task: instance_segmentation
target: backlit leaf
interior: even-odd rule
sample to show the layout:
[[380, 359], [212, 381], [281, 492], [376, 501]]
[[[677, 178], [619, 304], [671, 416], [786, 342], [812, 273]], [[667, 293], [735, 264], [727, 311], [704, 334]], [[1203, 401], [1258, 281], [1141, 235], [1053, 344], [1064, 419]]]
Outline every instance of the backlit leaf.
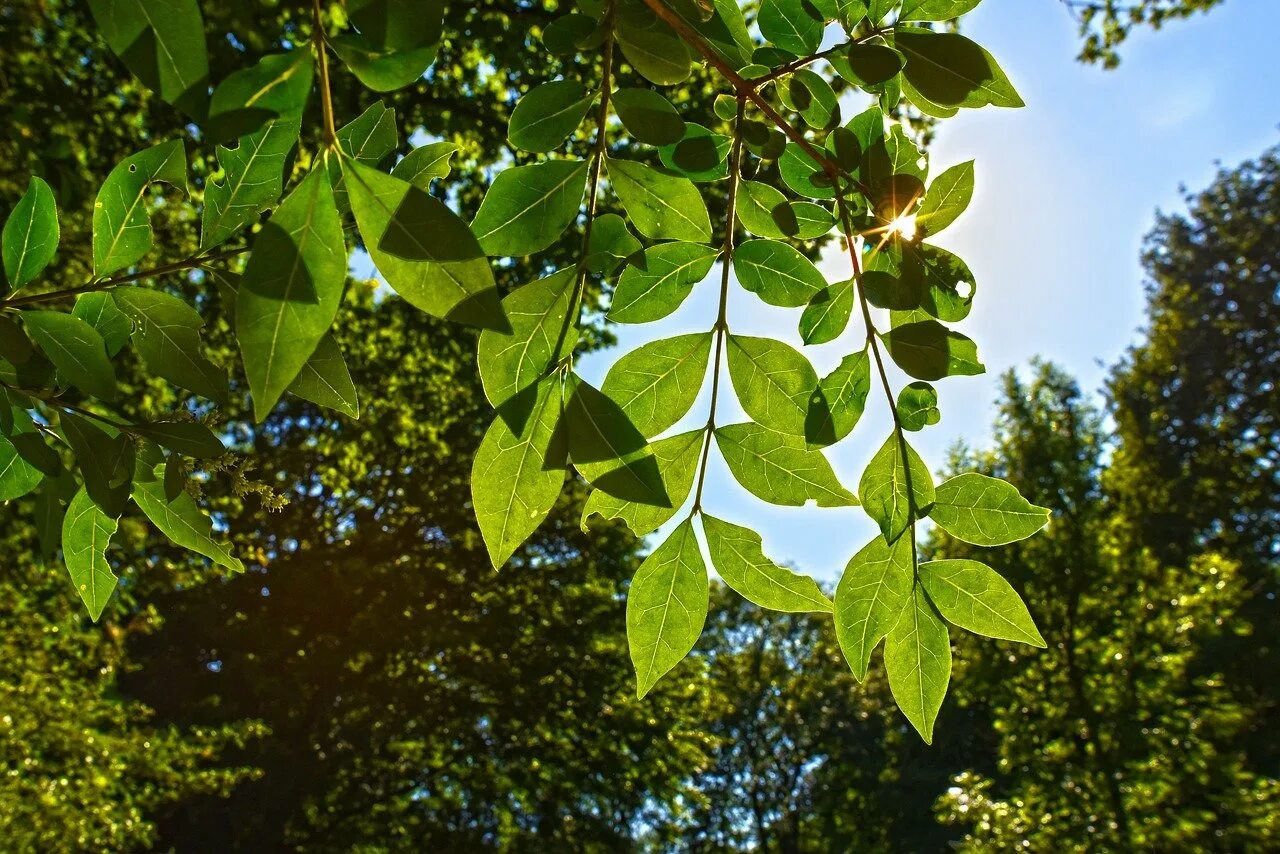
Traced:
[[915, 519], [924, 518], [935, 501], [935, 490], [931, 474], [921, 458], [895, 430], [873, 457], [860, 479], [859, 492], [865, 510], [879, 526], [885, 541], [892, 542], [897, 540]]
[[820, 507], [840, 507], [857, 505], [859, 500], [839, 483], [829, 463], [820, 451], [808, 446], [802, 437], [772, 431], [752, 422], [719, 427], [715, 433], [718, 447], [735, 479], [749, 491], [766, 502], [787, 506], [802, 506], [811, 498]]
[[1046, 645], [1022, 599], [1007, 581], [985, 564], [972, 560], [940, 560], [919, 564], [919, 578], [930, 599], [947, 621], [959, 627], [983, 636], [1019, 642], [1042, 648]]
[[978, 358], [975, 342], [963, 335], [948, 329], [935, 321], [930, 320], [896, 327], [881, 336], [894, 362], [908, 374], [917, 379], [936, 380], [948, 376], [969, 376], [985, 373], [985, 367]]
[[676, 423], [689, 411], [700, 391], [706, 372], [712, 341], [711, 332], [684, 335], [650, 342], [623, 356], [611, 368], [600, 389], [618, 405], [644, 437], [656, 436]]
[[781, 567], [764, 555], [760, 535], [749, 529], [703, 514], [701, 518], [712, 564], [727, 585], [745, 598], [762, 607], [777, 611], [831, 613], [832, 604], [812, 578]]
[[907, 80], [929, 100], [945, 107], [981, 107], [989, 104], [1002, 107], [1023, 107], [1024, 103], [1001, 68], [988, 51], [959, 33], [936, 32], [916, 27], [898, 26], [895, 33], [895, 47], [908, 58], [903, 73]]
[[66, 381], [86, 392], [104, 400], [113, 400], [116, 394], [116, 379], [114, 369], [107, 356], [105, 343], [101, 335], [85, 321], [69, 313], [42, 310], [23, 312], [21, 316], [27, 332]]
[[927, 236], [936, 234], [955, 221], [966, 209], [971, 201], [974, 189], [974, 161], [970, 160], [949, 168], [936, 177], [930, 185], [916, 216], [916, 224]]
[[710, 221], [705, 203], [699, 190], [689, 179], [667, 173], [631, 161], [605, 158], [611, 184], [638, 231], [649, 238], [705, 242], [711, 239]]
[[581, 84], [573, 80], [559, 80], [541, 84], [527, 92], [519, 101], [512, 112], [509, 123], [508, 138], [512, 145], [519, 149], [534, 152], [547, 152], [556, 148], [577, 129], [595, 99], [594, 93], [589, 96]]
[[914, 583], [914, 560], [912, 542], [907, 538], [900, 538], [890, 546], [881, 536], [877, 536], [850, 559], [837, 586], [834, 604], [836, 635], [842, 651], [855, 677], [860, 681], [865, 679], [874, 648], [891, 630], [909, 601]]
[[209, 67], [203, 20], [196, 0], [90, 0], [89, 6], [103, 39], [130, 71], [163, 99], [198, 121], [204, 118], [208, 105]]
[[928, 744], [932, 744], [934, 724], [946, 693], [951, 671], [951, 652], [947, 627], [921, 587], [917, 585], [912, 592], [910, 601], [886, 638], [884, 662], [892, 695], [899, 708]]
[[728, 342], [728, 367], [734, 390], [744, 410], [756, 422], [769, 429], [803, 437], [810, 397], [818, 386], [818, 377], [807, 359], [800, 353], [785, 343], [771, 339], [730, 335]]
[[692, 290], [693, 286], [705, 278], [719, 255], [719, 250], [706, 246], [692, 243], [672, 242], [650, 247], [639, 258], [632, 256], [615, 289], [608, 315], [610, 320], [623, 323], [643, 323], [661, 319], [676, 310]]
[[843, 439], [851, 433], [863, 413], [871, 382], [869, 357], [865, 349], [845, 357], [833, 371], [821, 380], [809, 403], [805, 424], [805, 438], [810, 444], [825, 446], [833, 444]]
[[671, 505], [655, 461], [647, 448], [646, 440], [618, 404], [576, 375], [570, 375], [566, 388], [568, 399], [565, 405], [564, 424], [568, 434], [569, 456], [578, 472], [595, 487], [621, 499], [663, 506]]
[[896, 410], [899, 422], [906, 431], [917, 431], [939, 422], [941, 415], [937, 407], [938, 399], [936, 391], [930, 384], [923, 382], [913, 382], [903, 387], [899, 392], [896, 404]]
[[451, 159], [460, 149], [455, 143], [447, 141], [439, 141], [419, 146], [411, 151], [395, 165], [390, 174], [423, 190], [428, 190], [433, 179], [448, 177]]
[[360, 413], [358, 393], [338, 343], [330, 333], [326, 333], [320, 340], [313, 354], [303, 366], [298, 375], [287, 389], [289, 393], [357, 419]]
[[790, 245], [774, 240], [748, 240], [736, 248], [733, 257], [734, 271], [742, 287], [757, 294], [767, 304], [783, 307], [796, 307], [805, 305], [827, 286], [825, 278], [810, 261]]
[[1045, 526], [1049, 519], [1049, 510], [1032, 504], [1023, 497], [1013, 485], [999, 479], [973, 472], [967, 472], [951, 478], [938, 487], [935, 503], [929, 517], [951, 535], [963, 541], [983, 546], [1003, 545], [1030, 537]]
[[637, 677], [637, 696], [644, 697], [657, 681], [685, 657], [701, 635], [709, 605], [709, 580], [691, 520], [685, 520], [642, 563], [631, 583], [627, 598], [627, 628], [628, 646]]
[[213, 523], [196, 503], [194, 498], [184, 491], [171, 498], [165, 492], [164, 479], [164, 462], [157, 449], [152, 446], [144, 449], [138, 458], [131, 497], [155, 527], [177, 545], [210, 559], [214, 564], [235, 572], [244, 572], [243, 562], [233, 555], [230, 544], [213, 539]]
[[552, 160], [533, 165], [509, 168], [501, 172], [487, 191], [471, 227], [484, 252], [491, 256], [523, 256], [542, 251], [556, 241], [576, 218], [585, 191], [588, 163], [577, 160]]
[[203, 323], [199, 314], [183, 300], [159, 291], [135, 287], [116, 289], [112, 295], [117, 306], [131, 321], [133, 343], [150, 371], [174, 384], [217, 402], [226, 402], [228, 391], [226, 371], [213, 364], [204, 356], [199, 334]]
[[854, 280], [844, 280], [827, 286], [813, 295], [801, 316], [799, 327], [801, 337], [805, 344], [812, 345], [827, 343], [836, 339], [844, 332], [852, 313], [854, 302]]
[[117, 518], [104, 513], [89, 497], [82, 488], [72, 500], [64, 517], [62, 532], [62, 543], [64, 558], [70, 577], [92, 620], [98, 621], [117, 583], [117, 578], [104, 556], [109, 542], [117, 528]]
[[496, 407], [545, 376], [558, 360], [572, 351], [578, 340], [578, 326], [568, 314], [572, 302], [577, 278], [575, 269], [569, 268], [515, 289], [502, 300], [502, 307], [511, 325], [509, 333], [486, 329], [481, 333], [477, 347], [477, 362], [487, 399]]
[[652, 533], [673, 517], [688, 498], [698, 466], [699, 457], [706, 431], [699, 429], [652, 442], [647, 448], [654, 461], [671, 506], [665, 507], [616, 497], [598, 489], [592, 491], [583, 508], [583, 528], [591, 515], [623, 520], [637, 538]]
[[99, 276], [105, 276], [132, 265], [145, 256], [151, 246], [152, 234], [147, 207], [146, 190], [151, 182], [165, 182], [185, 192], [187, 188], [185, 151], [180, 140], [171, 140], [130, 156], [114, 167], [98, 192], [93, 210], [93, 235], [94, 273]]
[[681, 140], [685, 134], [685, 123], [678, 112], [666, 98], [653, 90], [634, 88], [622, 88], [612, 94], [611, 101], [626, 130], [639, 141], [656, 146], [671, 145]]

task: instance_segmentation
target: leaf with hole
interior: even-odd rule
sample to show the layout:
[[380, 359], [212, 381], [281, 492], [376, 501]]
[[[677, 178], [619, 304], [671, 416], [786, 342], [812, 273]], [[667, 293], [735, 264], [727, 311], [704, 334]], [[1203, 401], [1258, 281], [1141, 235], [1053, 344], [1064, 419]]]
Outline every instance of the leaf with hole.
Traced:
[[186, 193], [187, 188], [185, 151], [180, 140], [171, 140], [130, 156], [114, 167], [97, 194], [92, 217], [94, 271], [97, 276], [105, 276], [132, 265], [143, 258], [151, 247], [152, 237], [146, 198], [147, 187], [154, 182], [165, 182]]
[[159, 291], [135, 287], [115, 289], [112, 294], [115, 304], [130, 321], [134, 345], [149, 369], [157, 375], [180, 387], [220, 403], [225, 403], [228, 396], [228, 384], [226, 371], [212, 363], [204, 354], [200, 339], [203, 320], [193, 308], [181, 299]]
[[133, 326], [127, 315], [119, 309], [112, 295], [123, 289], [114, 289], [113, 292], [102, 291], [83, 293], [77, 296], [72, 314], [86, 322], [102, 336], [108, 355], [114, 357], [129, 341]]
[[899, 422], [905, 430], [914, 432], [939, 422], [941, 415], [937, 405], [938, 399], [936, 391], [930, 384], [923, 382], [913, 382], [903, 387], [899, 392], [896, 405], [896, 410]]
[[424, 191], [428, 190], [433, 179], [448, 177], [451, 168], [450, 161], [459, 150], [459, 146], [450, 141], [438, 141], [420, 146], [414, 149], [397, 163], [391, 172], [393, 176], [405, 181]]

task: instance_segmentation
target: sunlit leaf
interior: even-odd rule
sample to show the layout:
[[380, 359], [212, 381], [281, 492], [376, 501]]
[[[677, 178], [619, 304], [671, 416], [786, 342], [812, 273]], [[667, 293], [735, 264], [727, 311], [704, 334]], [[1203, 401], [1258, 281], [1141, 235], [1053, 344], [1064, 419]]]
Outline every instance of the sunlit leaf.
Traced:
[[709, 605], [709, 580], [691, 520], [685, 520], [643, 562], [632, 581], [627, 598], [627, 628], [628, 646], [637, 677], [637, 696], [644, 697], [657, 681], [685, 657], [701, 635]]
[[703, 514], [701, 518], [712, 564], [726, 584], [745, 598], [762, 607], [777, 611], [831, 613], [832, 604], [812, 578], [781, 567], [764, 555], [760, 535], [749, 529]]
[[32, 176], [27, 190], [12, 210], [5, 222], [0, 240], [5, 274], [11, 287], [18, 288], [35, 279], [51, 261], [58, 248], [60, 235], [56, 204], [51, 188], [42, 179]]
[[914, 580], [913, 543], [907, 538], [900, 538], [890, 546], [881, 536], [877, 536], [850, 559], [837, 586], [834, 603], [836, 635], [845, 658], [857, 680], [865, 680], [873, 649], [892, 629], [910, 598]]
[[983, 636], [1020, 642], [1044, 649], [1046, 644], [1021, 598], [1009, 583], [988, 566], [976, 560], [940, 560], [919, 564], [919, 578], [930, 599], [947, 621], [959, 627]]

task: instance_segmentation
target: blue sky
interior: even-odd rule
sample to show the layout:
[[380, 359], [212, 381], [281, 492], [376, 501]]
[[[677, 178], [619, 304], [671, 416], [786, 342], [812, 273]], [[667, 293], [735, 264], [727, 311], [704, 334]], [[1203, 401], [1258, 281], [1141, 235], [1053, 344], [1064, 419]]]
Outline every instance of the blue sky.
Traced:
[[[989, 373], [979, 378], [952, 378], [938, 383], [943, 421], [913, 437], [913, 443], [935, 471], [945, 460], [947, 448], [960, 439], [978, 447], [987, 443], [999, 375], [1040, 354], [1072, 370], [1085, 389], [1097, 389], [1109, 366], [1135, 338], [1142, 321], [1141, 244], [1157, 210], [1182, 210], [1180, 184], [1198, 190], [1212, 180], [1217, 162], [1232, 166], [1280, 141], [1280, 70], [1275, 39], [1280, 29], [1280, 1], [1230, 0], [1210, 14], [1169, 25], [1159, 33], [1138, 32], [1123, 46], [1123, 64], [1114, 71], [1079, 65], [1075, 24], [1057, 0], [988, 0], [966, 20], [964, 31], [995, 54], [1029, 105], [1023, 110], [968, 110], [945, 123], [930, 153], [932, 175], [957, 162], [976, 158], [977, 192], [967, 214], [936, 240], [968, 261], [978, 283], [975, 309], [960, 329], [977, 341]], [[779, 508], [747, 495], [717, 460], [711, 468], [704, 503], [710, 513], [759, 531], [768, 555], [828, 582], [838, 577], [849, 557], [876, 533], [862, 509]], [[662, 326], [618, 327], [620, 348], [591, 357], [580, 369], [588, 379], [600, 380], [616, 357], [653, 337], [707, 329], [715, 316], [716, 284], [707, 280]], [[827, 453], [843, 482], [855, 489], [863, 466], [888, 433], [888, 411], [876, 389], [855, 434]], [[798, 310], [772, 309], [739, 288], [731, 296], [728, 321], [735, 332], [784, 338], [798, 347]], [[805, 350], [821, 375], [857, 346], [861, 332], [856, 323], [834, 343]], [[848, 277], [847, 263], [832, 255], [821, 264], [832, 280]], [[675, 431], [694, 427], [706, 418], [705, 398]], [[720, 423], [742, 420], [741, 411], [722, 397]]]

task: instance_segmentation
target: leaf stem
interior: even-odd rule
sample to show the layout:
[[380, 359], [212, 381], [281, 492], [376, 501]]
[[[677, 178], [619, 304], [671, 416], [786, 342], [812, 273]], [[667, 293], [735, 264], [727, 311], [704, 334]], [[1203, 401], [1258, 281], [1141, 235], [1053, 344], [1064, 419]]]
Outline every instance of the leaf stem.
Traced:
[[125, 275], [90, 282], [77, 287], [0, 300], [0, 309], [16, 308], [20, 306], [51, 301], [109, 289], [138, 280], [199, 267], [206, 263], [239, 255], [248, 251], [249, 247], [243, 247], [205, 256], [201, 252], [180, 261]]
[[337, 141], [329, 74], [325, 33], [322, 22], [322, 13], [320, 0], [313, 0], [313, 25], [312, 42], [318, 67], [322, 100], [322, 108], [324, 127], [324, 138], [326, 147], [332, 149], [337, 147]]
[[726, 222], [721, 261], [722, 273], [718, 314], [713, 330], [716, 336], [713, 360], [712, 391], [703, 447], [699, 467], [697, 487], [690, 516], [700, 514], [710, 449], [716, 427], [715, 419], [718, 400], [724, 342], [728, 334], [727, 313], [730, 274], [734, 245], [736, 202], [740, 181], [742, 137], [741, 128], [745, 113], [745, 96], [739, 95], [732, 146], [729, 162], [729, 183], [726, 213]]
[[[597, 121], [596, 138], [593, 145], [585, 226], [578, 261], [575, 287], [554, 352], [559, 353], [571, 327], [581, 325], [585, 291], [590, 242], [597, 210], [599, 185], [607, 146], [607, 125], [610, 103], [614, 38], [613, 23], [614, 5], [611, 1], [606, 7], [603, 18], [603, 24], [606, 28], [606, 37], [603, 45], [601, 82], [600, 86], [601, 100]], [[571, 353], [564, 356], [562, 363], [573, 357]]]

